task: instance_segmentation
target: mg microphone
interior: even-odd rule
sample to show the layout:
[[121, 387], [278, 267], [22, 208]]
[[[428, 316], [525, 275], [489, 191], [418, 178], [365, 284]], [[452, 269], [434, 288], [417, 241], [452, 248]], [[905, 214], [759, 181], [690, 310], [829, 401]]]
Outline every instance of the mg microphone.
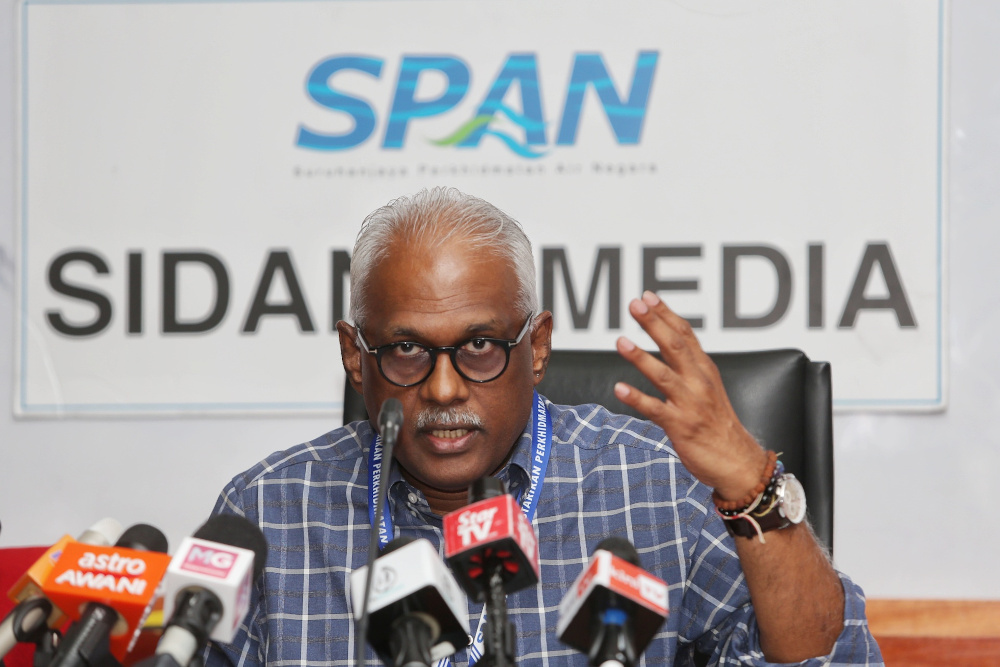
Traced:
[[464, 589], [478, 601], [486, 601], [487, 616], [484, 654], [496, 666], [514, 665], [514, 627], [508, 619], [505, 594], [537, 584], [539, 576], [538, 544], [533, 528], [512, 497], [505, 493], [502, 482], [492, 477], [478, 479], [470, 488], [470, 505], [444, 516], [443, 523], [446, 558]]
[[91, 667], [114, 666], [124, 659], [136, 641], [142, 625], [151, 608], [155, 592], [170, 562], [166, 539], [158, 529], [144, 524], [139, 524], [126, 529], [113, 548], [74, 543], [68, 544], [42, 588], [46, 596], [74, 620], [48, 667]]
[[[367, 640], [385, 664], [394, 667], [417, 667], [426, 666], [453, 654], [468, 643], [468, 635], [464, 622], [467, 606], [465, 595], [429, 540], [401, 537], [391, 541], [372, 566], [372, 588], [369, 603], [370, 622]], [[355, 570], [351, 576], [351, 597], [355, 615], [360, 615], [368, 566]]]
[[185, 538], [169, 566], [163, 581], [164, 615], [169, 620], [153, 656], [137, 663], [143, 667], [174, 665], [187, 666], [198, 651], [204, 648], [209, 639], [226, 643], [231, 642], [249, 609], [252, 582], [263, 572], [267, 554], [267, 544], [262, 532], [255, 524], [238, 515], [222, 514], [209, 518], [192, 537]]
[[588, 655], [590, 665], [597, 667], [632, 667], [667, 617], [667, 586], [665, 582], [641, 569], [635, 547], [626, 539], [613, 537], [603, 540], [597, 547], [587, 567], [578, 577], [559, 605], [558, 637], [563, 643]]

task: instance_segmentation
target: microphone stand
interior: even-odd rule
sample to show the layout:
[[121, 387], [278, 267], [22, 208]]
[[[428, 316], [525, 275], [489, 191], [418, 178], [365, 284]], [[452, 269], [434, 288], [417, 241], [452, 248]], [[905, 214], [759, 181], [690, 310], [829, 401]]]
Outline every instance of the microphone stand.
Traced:
[[368, 607], [371, 595], [375, 559], [379, 551], [378, 544], [378, 525], [381, 521], [388, 491], [387, 480], [392, 461], [393, 451], [403, 419], [402, 405], [398, 399], [390, 398], [384, 402], [378, 418], [379, 431], [382, 436], [382, 457], [383, 467], [374, 516], [375, 523], [371, 526], [367, 564], [367, 571], [361, 615], [357, 622], [355, 648], [355, 666], [360, 667], [363, 662], [365, 644], [367, 639], [368, 617]]
[[39, 597], [25, 600], [19, 603], [4, 622], [10, 624], [14, 638], [17, 643], [33, 643], [36, 647], [33, 661], [34, 667], [46, 667], [54, 655], [60, 636], [60, 631], [48, 628], [47, 620], [54, 609], [52, 604], [47, 598]]
[[431, 650], [434, 637], [440, 634], [440, 628], [436, 621], [430, 615], [420, 612], [408, 612], [392, 623], [390, 638], [390, 654], [392, 658], [392, 667], [431, 667]]
[[594, 624], [594, 642], [588, 656], [590, 665], [594, 667], [632, 667], [635, 663], [636, 653], [632, 638], [633, 635], [629, 615], [622, 607], [620, 597], [614, 593], [609, 593], [607, 607]]
[[485, 651], [482, 661], [478, 664], [484, 667], [516, 667], [515, 652], [515, 631], [513, 623], [509, 621], [502, 575], [503, 563], [497, 558], [491, 557], [487, 559], [485, 570], [488, 575], [486, 597]]
[[111, 632], [118, 620], [118, 613], [109, 606], [95, 602], [89, 602], [80, 620], [71, 625], [55, 656], [49, 663], [52, 667], [121, 667], [121, 663], [110, 653], [109, 639]]

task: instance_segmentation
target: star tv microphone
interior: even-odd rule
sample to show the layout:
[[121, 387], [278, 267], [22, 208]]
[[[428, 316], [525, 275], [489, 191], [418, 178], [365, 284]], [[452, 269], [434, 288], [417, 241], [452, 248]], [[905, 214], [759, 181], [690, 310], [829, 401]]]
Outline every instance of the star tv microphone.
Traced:
[[474, 482], [469, 491], [471, 504], [444, 516], [443, 523], [446, 558], [464, 589], [477, 601], [485, 600], [487, 614], [484, 659], [496, 666], [515, 665], [514, 648], [515, 635], [513, 624], [507, 619], [506, 594], [537, 584], [539, 576], [538, 544], [533, 528], [512, 496], [505, 493], [503, 483], [493, 477], [485, 477]]
[[[379, 532], [382, 522], [387, 488], [385, 484], [379, 483], [377, 498], [369, 498], [369, 502], [375, 502], [375, 508], [370, 536], [366, 566], [367, 571], [360, 615], [356, 613], [355, 665], [362, 664], [369, 620], [368, 607], [372, 583], [373, 565], [378, 554]], [[378, 430], [381, 440], [381, 457], [374, 462], [378, 469], [372, 471], [373, 479], [387, 478], [391, 463], [395, 444], [402, 426], [404, 416], [401, 402], [395, 398], [389, 398], [384, 401], [378, 416]]]
[[[389, 543], [371, 567], [373, 572], [369, 605], [370, 623], [366, 639], [384, 663], [392, 667], [419, 667], [431, 665], [442, 658], [449, 656], [468, 644], [468, 634], [464, 624], [467, 607], [466, 597], [429, 540], [400, 537]], [[368, 571], [367, 566], [356, 570], [351, 574], [351, 597], [355, 615], [360, 614]]]
[[76, 621], [70, 627], [48, 667], [115, 667], [123, 661], [137, 639], [142, 625], [151, 608], [155, 592], [170, 562], [165, 535], [156, 528], [139, 523], [126, 530], [112, 548], [73, 543], [68, 544], [42, 588], [45, 595]]
[[[49, 632], [61, 627], [67, 619], [66, 615], [43, 594], [42, 585], [53, 569], [67, 544], [75, 542], [71, 536], [65, 535], [39, 557], [15, 583], [8, 592], [8, 597], [17, 604], [0, 624], [0, 659], [4, 658], [16, 643], [34, 643], [40, 646]], [[105, 518], [95, 523], [76, 538], [77, 543], [106, 546], [115, 543], [122, 531], [121, 526], [115, 519]]]
[[249, 609], [252, 583], [263, 571], [267, 555], [267, 543], [260, 529], [245, 518], [230, 513], [210, 517], [191, 537], [185, 538], [170, 564], [163, 580], [164, 616], [169, 620], [153, 655], [138, 662], [136, 667], [187, 667], [197, 653], [205, 647], [209, 639], [225, 643], [231, 642]]
[[590, 665], [594, 667], [632, 667], [667, 617], [667, 586], [665, 582], [641, 569], [635, 547], [625, 538], [611, 537], [604, 540], [598, 545], [587, 567], [578, 577], [559, 605], [558, 637], [563, 643], [588, 655]]

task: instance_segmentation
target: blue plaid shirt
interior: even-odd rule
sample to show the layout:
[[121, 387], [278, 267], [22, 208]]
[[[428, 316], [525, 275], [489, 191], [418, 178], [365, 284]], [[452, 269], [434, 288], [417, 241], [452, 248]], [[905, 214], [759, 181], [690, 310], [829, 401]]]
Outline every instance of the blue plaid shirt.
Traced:
[[[555, 636], [560, 601], [600, 541], [609, 536], [623, 536], [636, 545], [643, 567], [669, 584], [669, 617], [642, 656], [645, 665], [692, 665], [693, 649], [711, 656], [709, 664], [765, 665], [754, 614], [733, 541], [713, 507], [710, 488], [698, 482], [683, 466], [662, 429], [651, 423], [615, 414], [595, 405], [568, 407], [549, 404], [553, 434], [550, 459], [534, 522], [539, 538], [541, 583], [508, 596], [509, 615], [517, 627], [516, 656], [520, 665], [587, 665], [586, 656], [562, 645]], [[374, 434], [368, 422], [356, 422], [286, 451], [276, 453], [233, 480], [223, 492], [215, 511], [243, 515], [261, 527], [270, 545], [267, 566], [254, 591], [250, 613], [232, 645], [209, 647], [206, 667], [312, 665], [328, 667], [353, 665], [354, 627], [349, 596], [349, 574], [366, 563], [369, 532], [367, 453]], [[808, 661], [804, 665], [879, 665], [883, 661], [865, 620], [863, 591], [842, 574], [846, 600], [843, 631], [831, 655]], [[394, 465], [389, 474], [388, 506], [397, 536], [425, 537], [442, 551], [442, 524], [420, 492], [405, 481]], [[516, 498], [529, 482], [530, 434], [526, 429], [500, 476]], [[483, 605], [469, 601], [469, 634], [475, 630]], [[468, 656], [464, 649], [453, 657], [455, 667], [467, 667]], [[380, 664], [369, 647], [369, 664]]]

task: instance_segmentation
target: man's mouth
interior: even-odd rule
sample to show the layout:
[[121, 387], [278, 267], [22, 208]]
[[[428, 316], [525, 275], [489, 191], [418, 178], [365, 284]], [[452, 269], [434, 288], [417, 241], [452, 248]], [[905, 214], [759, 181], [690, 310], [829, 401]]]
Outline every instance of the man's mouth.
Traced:
[[429, 432], [434, 437], [444, 439], [450, 439], [461, 438], [470, 432], [469, 429], [434, 429]]

